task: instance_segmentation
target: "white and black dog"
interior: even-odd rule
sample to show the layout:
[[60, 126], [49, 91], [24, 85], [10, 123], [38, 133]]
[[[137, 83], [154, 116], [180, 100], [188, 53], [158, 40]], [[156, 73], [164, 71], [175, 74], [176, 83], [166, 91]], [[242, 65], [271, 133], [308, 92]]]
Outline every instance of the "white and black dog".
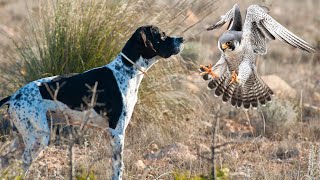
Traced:
[[[183, 41], [183, 37], [169, 37], [157, 27], [153, 26], [144, 26], [137, 29], [127, 42], [119, 55], [110, 63], [104, 66], [92, 69], [82, 73], [67, 77], [65, 76], [57, 76], [40, 79], [27, 84], [10, 96], [5, 98], [0, 101], [0, 107], [4, 105], [8, 105], [8, 113], [12, 121], [22, 136], [25, 146], [24, 152], [22, 157], [25, 168], [27, 169], [31, 163], [48, 144], [49, 142], [50, 131], [46, 115], [48, 111], [57, 111], [63, 109], [70, 109], [74, 112], [81, 112], [87, 110], [89, 105], [85, 101], [85, 97], [93, 96], [87, 86], [93, 87], [96, 83], [96, 106], [93, 107], [96, 117], [102, 118], [109, 123], [109, 130], [112, 137], [112, 147], [113, 151], [112, 160], [112, 166], [113, 172], [112, 179], [122, 179], [123, 167], [123, 153], [125, 130], [131, 118], [137, 99], [138, 89], [145, 74], [139, 71], [145, 71], [149, 68], [161, 58], [168, 58], [172, 55], [178, 54], [182, 49]], [[59, 89], [54, 99], [49, 89]]]

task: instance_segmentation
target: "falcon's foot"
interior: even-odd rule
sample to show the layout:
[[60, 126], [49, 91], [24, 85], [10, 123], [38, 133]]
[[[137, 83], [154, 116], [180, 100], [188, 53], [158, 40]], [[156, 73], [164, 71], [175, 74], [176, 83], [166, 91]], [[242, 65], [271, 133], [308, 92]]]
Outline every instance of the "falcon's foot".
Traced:
[[230, 83], [229, 81], [229, 84], [234, 83], [240, 83], [240, 80], [239, 80], [235, 71], [232, 71]]
[[203, 76], [207, 74], [212, 76], [212, 78], [218, 77], [216, 78], [220, 77], [215, 73], [213, 72], [212, 67], [213, 67], [212, 64], [207, 65], [209, 66], [200, 65], [200, 69], [201, 71], [200, 76]]

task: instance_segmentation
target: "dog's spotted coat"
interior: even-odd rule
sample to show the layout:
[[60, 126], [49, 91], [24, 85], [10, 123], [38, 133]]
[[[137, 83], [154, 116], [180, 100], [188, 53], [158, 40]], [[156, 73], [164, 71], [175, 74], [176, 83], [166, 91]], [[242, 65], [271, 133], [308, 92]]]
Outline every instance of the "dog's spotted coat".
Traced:
[[[113, 172], [112, 179], [122, 179], [123, 167], [123, 154], [125, 130], [131, 118], [137, 99], [138, 88], [144, 76], [141, 72], [120, 54], [113, 61], [105, 66], [92, 69], [83, 73], [71, 76], [58, 76], [40, 79], [32, 82], [26, 85], [10, 96], [0, 101], [0, 106], [5, 105], [9, 105], [8, 112], [12, 121], [22, 136], [25, 146], [23, 157], [23, 163], [26, 171], [33, 160], [38, 156], [39, 152], [47, 146], [49, 142], [50, 131], [46, 115], [47, 111], [58, 111], [62, 109], [70, 109], [71, 113], [76, 112], [86, 111], [88, 107], [84, 98], [90, 98], [91, 93], [86, 86], [92, 86], [97, 82], [97, 104], [94, 108], [95, 117], [108, 121], [109, 127], [108, 129], [112, 137], [111, 145], [113, 150], [112, 161], [112, 166]], [[152, 26], [144, 26], [137, 29], [121, 51], [131, 60], [144, 71], [148, 69], [161, 58], [167, 58], [180, 52], [183, 39], [174, 37], [168, 37], [156, 27]], [[52, 90], [59, 89], [55, 102], [48, 89]]]

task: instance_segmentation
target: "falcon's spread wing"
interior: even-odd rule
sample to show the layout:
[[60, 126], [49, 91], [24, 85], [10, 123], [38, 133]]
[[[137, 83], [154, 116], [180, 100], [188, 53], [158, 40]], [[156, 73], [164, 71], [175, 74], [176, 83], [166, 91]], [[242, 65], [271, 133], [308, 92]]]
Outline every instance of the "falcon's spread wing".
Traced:
[[233, 30], [240, 31], [242, 30], [242, 22], [240, 9], [238, 5], [239, 4], [235, 4], [232, 9], [229, 10], [225, 15], [221, 16], [221, 18], [218, 22], [211, 26], [207, 28], [208, 31], [211, 30], [219, 28], [223, 26], [226, 22], [230, 21], [230, 22], [227, 29], [229, 30]]
[[[284, 27], [274, 19], [268, 14], [269, 10], [267, 7], [255, 5], [252, 5], [247, 8], [247, 12], [242, 30], [243, 32], [243, 41], [252, 43], [253, 50], [255, 53], [262, 54], [266, 54], [266, 38], [271, 40], [278, 39], [288, 43], [294, 47], [299, 48], [308, 52], [315, 52], [315, 49], [308, 43], [300, 38]], [[222, 27], [225, 23], [229, 21], [234, 22], [239, 22], [239, 13], [240, 15], [239, 6], [235, 3], [234, 7], [221, 17], [220, 21], [219, 21], [206, 30], [211, 30], [216, 29]], [[241, 14], [240, 19], [241, 21]]]
[[265, 54], [265, 51], [258, 51], [261, 50], [266, 50], [266, 45], [265, 38], [274, 39], [278, 39], [288, 43], [294, 47], [299, 48], [308, 52], [315, 52], [311, 45], [300, 38], [294, 34], [284, 27], [270, 16], [267, 12], [265, 7], [263, 7], [256, 5], [252, 5], [248, 7], [244, 25], [243, 30], [243, 40], [246, 38], [250, 38], [252, 44], [254, 49], [252, 49], [260, 54]]
[[[240, 9], [237, 4], [224, 15], [223, 15], [219, 21], [206, 30], [210, 30], [222, 27], [226, 22], [231, 21], [227, 31], [219, 38], [218, 45], [222, 55], [219, 61], [212, 68], [213, 74], [220, 74], [212, 79], [207, 74], [203, 78], [207, 80], [211, 79], [207, 86], [211, 89], [215, 89], [214, 93], [217, 96], [222, 96], [222, 100], [226, 102], [230, 100], [232, 105], [238, 107], [242, 106], [247, 109], [251, 107], [257, 107], [259, 101], [263, 106], [267, 101], [271, 101], [272, 90], [268, 86], [257, 74], [255, 66], [255, 54], [265, 54], [267, 51], [266, 39], [274, 40], [278, 39], [288, 43], [294, 47], [299, 48], [308, 52], [315, 52], [314, 48], [309, 44], [288, 30], [275, 20], [268, 14], [269, 10], [268, 8], [256, 5], [251, 5], [247, 10], [245, 21], [242, 28]], [[233, 52], [231, 59], [224, 59], [227, 54], [226, 49], [228, 48], [230, 54], [230, 43], [235, 41], [241, 43], [241, 49], [235, 49], [240, 46], [233, 46], [231, 49]], [[237, 32], [242, 32], [241, 37], [237, 36]]]

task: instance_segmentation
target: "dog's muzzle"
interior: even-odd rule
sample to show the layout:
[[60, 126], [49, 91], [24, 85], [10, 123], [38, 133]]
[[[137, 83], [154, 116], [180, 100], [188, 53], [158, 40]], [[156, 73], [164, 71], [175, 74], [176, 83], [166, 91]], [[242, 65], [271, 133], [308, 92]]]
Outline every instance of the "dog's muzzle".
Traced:
[[173, 40], [174, 47], [173, 54], [175, 55], [182, 51], [184, 46], [183, 45], [184, 40], [183, 37], [175, 37]]

